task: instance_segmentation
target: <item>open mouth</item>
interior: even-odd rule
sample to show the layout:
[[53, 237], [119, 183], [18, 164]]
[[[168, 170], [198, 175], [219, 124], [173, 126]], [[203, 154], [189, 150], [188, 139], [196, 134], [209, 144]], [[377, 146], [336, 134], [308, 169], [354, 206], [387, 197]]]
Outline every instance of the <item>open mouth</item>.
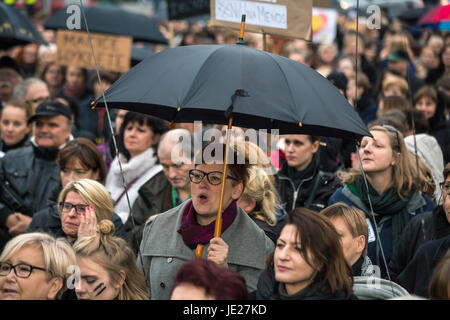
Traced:
[[3, 289], [3, 294], [18, 294], [18, 291], [11, 289]]
[[206, 202], [208, 200], [208, 196], [204, 194], [200, 194], [198, 197], [199, 201], [202, 203]]

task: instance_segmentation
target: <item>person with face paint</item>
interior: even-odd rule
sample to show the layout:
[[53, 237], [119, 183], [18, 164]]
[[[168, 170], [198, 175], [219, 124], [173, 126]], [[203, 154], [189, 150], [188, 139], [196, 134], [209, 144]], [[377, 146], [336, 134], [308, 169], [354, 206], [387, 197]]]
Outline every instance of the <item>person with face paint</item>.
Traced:
[[98, 229], [95, 235], [78, 239], [74, 245], [77, 260], [77, 264], [80, 269], [80, 280], [75, 289], [78, 300], [146, 300], [150, 299], [143, 272], [138, 267], [136, 263], [136, 256], [132, 250], [123, 239], [113, 236], [114, 230], [114, 224], [108, 220], [102, 220], [98, 225]]

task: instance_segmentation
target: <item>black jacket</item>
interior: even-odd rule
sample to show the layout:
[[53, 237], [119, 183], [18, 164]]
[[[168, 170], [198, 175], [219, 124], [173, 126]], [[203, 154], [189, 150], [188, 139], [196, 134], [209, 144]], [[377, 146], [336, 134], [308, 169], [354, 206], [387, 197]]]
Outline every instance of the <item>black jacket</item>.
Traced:
[[[426, 242], [441, 239], [449, 235], [450, 235], [450, 226], [442, 206], [438, 206], [434, 208], [433, 212], [427, 212], [412, 219], [405, 228], [397, 248], [389, 264], [390, 275], [392, 280], [396, 281], [398, 276], [412, 260], [419, 247]], [[422, 227], [422, 217], [425, 224]]]
[[446, 237], [428, 242], [419, 247], [418, 250], [411, 261], [397, 278], [397, 283], [406, 289], [409, 293], [425, 297], [429, 297], [429, 286], [432, 274], [435, 268], [450, 248], [450, 235], [446, 236]]
[[[62, 228], [61, 219], [58, 211], [57, 204], [57, 198], [62, 187], [57, 187], [54, 191], [51, 198], [47, 201], [47, 207], [34, 214], [32, 221], [26, 232], [45, 232], [50, 234], [56, 238], [63, 237], [67, 237]], [[127, 240], [124, 226], [119, 216], [114, 213], [111, 219], [115, 227], [115, 231], [114, 235], [123, 239]]]
[[10, 200], [5, 198], [5, 193], [3, 189], [0, 193], [0, 229], [7, 233], [6, 221], [9, 215], [15, 212], [20, 212], [27, 215], [32, 216], [34, 212], [44, 209], [47, 205], [47, 199], [49, 199], [54, 189], [59, 185], [60, 181], [59, 169], [55, 161], [59, 149], [48, 149], [40, 148], [32, 144], [32, 145], [9, 151], [0, 161], [0, 183], [14, 193], [14, 197], [21, 206], [20, 211], [12, 205]]
[[[317, 159], [313, 158], [314, 165], [313, 174], [301, 181], [298, 187], [296, 188], [293, 180], [288, 175], [288, 165], [286, 161], [283, 166], [276, 176], [276, 187], [280, 197], [281, 202], [284, 208], [288, 212], [298, 207], [304, 207], [313, 190], [315, 179], [318, 178], [319, 172], [319, 167]], [[317, 211], [324, 209], [327, 206], [329, 197], [342, 185], [340, 181], [334, 173], [321, 172], [316, 191], [312, 196], [313, 198], [309, 209]]]
[[[342, 289], [338, 290], [333, 296], [329, 290], [325, 292], [319, 289], [318, 282], [314, 282], [298, 293], [291, 296], [287, 295], [282, 284], [275, 279], [267, 270], [264, 270], [259, 278], [256, 291], [249, 293], [249, 300], [348, 300], [346, 292]], [[349, 299], [356, 300], [358, 299], [352, 294]]]

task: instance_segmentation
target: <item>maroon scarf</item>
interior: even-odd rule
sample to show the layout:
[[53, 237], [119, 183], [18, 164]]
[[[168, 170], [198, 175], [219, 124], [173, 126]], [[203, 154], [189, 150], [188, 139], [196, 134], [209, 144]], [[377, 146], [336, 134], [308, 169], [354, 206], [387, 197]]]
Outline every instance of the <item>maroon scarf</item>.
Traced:
[[[205, 226], [199, 225], [195, 219], [196, 213], [191, 201], [188, 202], [183, 210], [181, 221], [181, 226], [178, 231], [181, 235], [185, 245], [192, 249], [196, 248], [198, 244], [207, 244], [214, 237], [215, 221]], [[222, 214], [222, 232], [224, 232], [233, 222], [237, 215], [237, 206], [236, 201], [233, 200], [226, 210]]]

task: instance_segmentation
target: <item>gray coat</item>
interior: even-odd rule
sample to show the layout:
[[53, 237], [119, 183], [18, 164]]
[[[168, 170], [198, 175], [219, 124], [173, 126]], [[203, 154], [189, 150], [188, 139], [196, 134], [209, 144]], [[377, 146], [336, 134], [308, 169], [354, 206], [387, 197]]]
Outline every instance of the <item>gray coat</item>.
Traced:
[[[150, 289], [150, 299], [155, 300], [169, 300], [174, 283], [173, 278], [180, 267], [187, 261], [195, 259], [195, 250], [191, 249], [184, 244], [181, 235], [176, 231], [180, 228], [183, 209], [189, 200], [187, 200], [180, 205], [158, 216], [150, 223], [145, 226], [138, 259], [138, 263], [143, 270]], [[229, 269], [237, 272], [245, 278], [248, 292], [255, 290], [259, 276], [264, 269], [266, 257], [273, 251], [274, 247], [273, 243], [242, 209], [238, 207], [238, 214], [233, 222], [222, 235], [222, 239], [229, 245], [228, 262]], [[207, 258], [209, 243], [203, 249], [203, 258]]]

